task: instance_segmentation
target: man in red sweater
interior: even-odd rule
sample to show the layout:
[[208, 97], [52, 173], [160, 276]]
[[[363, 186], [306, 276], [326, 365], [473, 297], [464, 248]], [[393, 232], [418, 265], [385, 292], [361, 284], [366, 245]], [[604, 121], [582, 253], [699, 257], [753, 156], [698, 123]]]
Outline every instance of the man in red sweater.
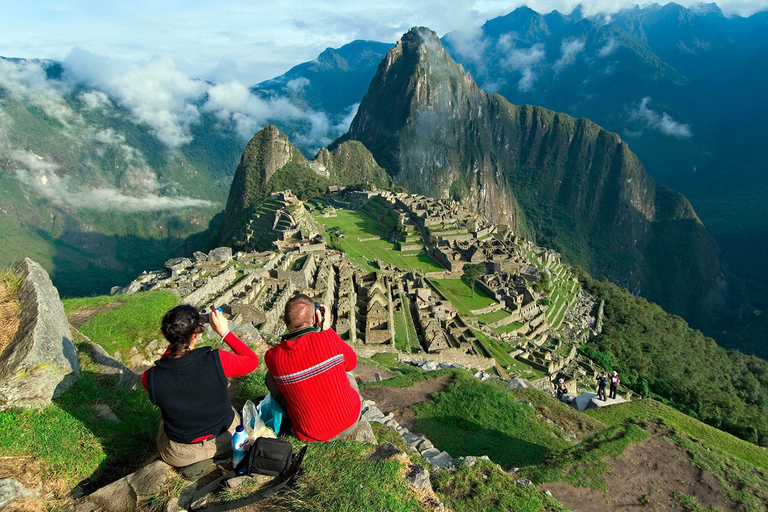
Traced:
[[274, 398], [285, 408], [293, 426], [296, 437], [305, 441], [331, 441], [340, 440], [355, 432], [361, 415], [362, 401], [357, 384], [351, 372], [357, 365], [356, 353], [328, 326], [321, 330], [324, 320], [323, 309], [316, 310], [314, 301], [305, 294], [293, 296], [286, 304], [283, 318], [289, 332], [282, 337], [281, 343], [266, 352], [264, 359], [268, 369], [266, 384]]

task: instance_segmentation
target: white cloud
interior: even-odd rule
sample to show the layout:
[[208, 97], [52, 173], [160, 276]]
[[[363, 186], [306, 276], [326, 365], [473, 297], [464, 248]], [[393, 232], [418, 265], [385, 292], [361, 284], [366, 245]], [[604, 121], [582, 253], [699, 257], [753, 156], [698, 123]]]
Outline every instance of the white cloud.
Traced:
[[143, 65], [120, 62], [98, 56], [80, 49], [74, 49], [65, 60], [65, 66], [75, 80], [103, 90], [113, 97], [136, 117], [138, 121], [147, 124], [158, 139], [170, 149], [174, 149], [191, 141], [190, 126], [198, 121], [199, 113], [195, 103], [201, 99], [209, 86], [205, 82], [192, 79], [177, 69], [170, 58], [156, 58]]
[[125, 137], [122, 135], [115, 132], [113, 128], [107, 128], [94, 134], [93, 140], [100, 143], [113, 146], [121, 144], [125, 142]]
[[689, 125], [680, 123], [674, 120], [670, 115], [665, 112], [661, 114], [651, 109], [648, 105], [651, 101], [651, 97], [644, 97], [635, 109], [630, 112], [630, 120], [639, 122], [643, 125], [641, 131], [646, 128], [656, 130], [666, 135], [673, 136], [679, 138], [691, 138], [693, 135]]
[[472, 29], [452, 32], [446, 35], [445, 38], [450, 45], [451, 49], [457, 56], [456, 60], [469, 63], [477, 70], [476, 74], [481, 76], [485, 74], [486, 70], [486, 66], [485, 55], [490, 43], [483, 35], [482, 27], [479, 26]]
[[292, 92], [297, 92], [301, 91], [307, 87], [310, 83], [309, 79], [305, 77], [299, 77], [289, 81], [286, 85], [287, 89]]
[[605, 58], [611, 55], [615, 51], [618, 46], [616, 42], [615, 38], [611, 37], [606, 43], [598, 52], [598, 56], [601, 58]]
[[251, 93], [249, 89], [239, 82], [233, 81], [228, 83], [212, 86], [208, 91], [208, 98], [200, 111], [213, 113], [220, 121], [233, 123], [237, 134], [244, 141], [250, 140], [256, 132], [268, 124], [280, 122], [301, 124], [302, 129], [290, 134], [291, 143], [315, 151], [331, 142], [344, 132], [339, 127], [345, 123], [349, 115], [334, 127], [325, 113], [298, 106], [285, 97], [273, 97], [264, 99]]
[[107, 95], [100, 91], [87, 91], [80, 94], [79, 98], [82, 102], [85, 110], [100, 110], [108, 107], [112, 105], [112, 103]]
[[73, 120], [74, 113], [62, 98], [62, 93], [66, 91], [66, 85], [60, 82], [47, 79], [45, 71], [38, 62], [26, 61], [13, 62], [8, 60], [0, 59], [0, 89], [4, 89], [12, 99], [25, 102], [40, 109], [49, 117], [66, 126]]
[[510, 34], [505, 34], [498, 39], [497, 48], [508, 55], [502, 60], [502, 66], [511, 71], [519, 71], [522, 75], [517, 85], [518, 89], [523, 92], [531, 90], [538, 76], [534, 68], [543, 61], [546, 56], [546, 52], [542, 43], [535, 44], [529, 48], [516, 48], [514, 43]]
[[62, 166], [36, 154], [15, 150], [9, 156], [23, 167], [16, 170], [16, 177], [24, 184], [32, 188], [40, 195], [54, 202], [71, 206], [80, 209], [103, 211], [115, 211], [129, 213], [166, 210], [194, 207], [207, 207], [214, 206], [213, 202], [186, 197], [167, 197], [145, 192], [147, 188], [159, 189], [156, 176], [146, 167], [131, 167], [125, 174], [125, 185], [135, 192], [144, 193], [140, 197], [129, 195], [114, 187], [79, 187], [73, 183], [70, 177], [65, 175]]
[[561, 48], [562, 56], [557, 60], [553, 66], [553, 71], [558, 72], [572, 64], [573, 64], [579, 53], [583, 52], [585, 45], [585, 40], [571, 40], [569, 41], [562, 41]]

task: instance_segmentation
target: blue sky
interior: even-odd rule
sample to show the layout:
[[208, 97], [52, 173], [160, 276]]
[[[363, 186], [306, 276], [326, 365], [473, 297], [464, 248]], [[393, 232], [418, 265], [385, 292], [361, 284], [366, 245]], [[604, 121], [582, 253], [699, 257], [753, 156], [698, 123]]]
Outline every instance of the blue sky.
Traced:
[[[338, 47], [356, 39], [394, 42], [413, 25], [426, 25], [442, 36], [448, 31], [479, 26], [486, 20], [509, 12], [524, 3], [542, 13], [556, 9], [568, 14], [578, 2], [584, 5], [587, 12], [612, 12], [633, 2], [619, 0], [540, 0], [528, 1], [468, 0], [381, 0], [374, 2], [355, 0], [316, 1], [288, 0], [267, 2], [263, 0], [170, 0], [156, 1], [36, 0], [27, 2], [0, 0], [0, 56], [12, 57], [65, 59], [75, 48], [119, 62], [141, 63], [160, 58], [171, 59], [176, 69], [190, 76], [222, 82], [233, 79], [249, 84], [280, 75], [296, 64], [313, 59], [327, 47]], [[748, 15], [768, 8], [768, 0], [726, 0], [717, 3], [726, 14]], [[682, 0], [678, 3], [689, 6], [694, 2]]]

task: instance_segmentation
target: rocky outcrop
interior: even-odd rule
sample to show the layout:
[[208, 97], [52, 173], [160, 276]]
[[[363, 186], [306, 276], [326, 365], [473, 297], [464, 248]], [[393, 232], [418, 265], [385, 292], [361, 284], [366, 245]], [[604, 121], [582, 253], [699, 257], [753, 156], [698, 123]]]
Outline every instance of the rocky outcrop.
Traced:
[[[255, 135], [245, 148], [239, 165], [235, 172], [221, 228], [212, 243], [241, 245], [238, 230], [271, 193], [290, 187], [297, 193], [309, 182], [319, 186], [360, 184], [372, 189], [389, 187], [391, 181], [385, 170], [379, 166], [368, 149], [357, 141], [341, 144], [332, 151], [322, 148], [313, 161], [307, 160], [289, 141], [287, 136], [281, 133], [273, 126], [267, 126]], [[283, 178], [283, 173], [288, 173], [289, 179]]]
[[20, 325], [12, 340], [0, 356], [0, 408], [4, 409], [12, 407], [43, 408], [70, 387], [79, 377], [79, 364], [70, 332], [70, 327], [57, 291], [45, 270], [38, 264], [27, 258], [16, 269], [23, 277], [20, 290], [19, 303]]
[[515, 233], [552, 247], [572, 262], [586, 267], [594, 276], [607, 277], [699, 325], [705, 325], [715, 311], [725, 274], [714, 243], [683, 195], [655, 184], [624, 140], [592, 122], [533, 106], [514, 106], [498, 95], [484, 93], [464, 70], [448, 56], [435, 33], [423, 27], [412, 29], [386, 54], [348, 132], [340, 141], [358, 140], [364, 144], [399, 185], [428, 196], [459, 199], [493, 223], [509, 225]]
[[144, 467], [137, 471], [110, 484], [79, 500], [73, 508], [74, 512], [133, 512], [152, 495], [161, 490], [165, 484], [173, 475], [173, 468], [162, 461], [158, 460]]

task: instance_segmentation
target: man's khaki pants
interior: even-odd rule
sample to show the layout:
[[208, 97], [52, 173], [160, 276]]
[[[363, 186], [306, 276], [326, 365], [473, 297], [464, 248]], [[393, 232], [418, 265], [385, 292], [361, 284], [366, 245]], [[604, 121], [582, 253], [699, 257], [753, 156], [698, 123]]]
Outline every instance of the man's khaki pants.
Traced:
[[227, 431], [217, 436], [193, 444], [180, 443], [170, 440], [165, 433], [163, 420], [161, 420], [156, 441], [158, 450], [162, 459], [171, 466], [181, 468], [203, 460], [211, 459], [225, 460], [232, 457], [232, 437], [241, 421], [240, 416], [234, 408], [235, 415], [232, 423]]

